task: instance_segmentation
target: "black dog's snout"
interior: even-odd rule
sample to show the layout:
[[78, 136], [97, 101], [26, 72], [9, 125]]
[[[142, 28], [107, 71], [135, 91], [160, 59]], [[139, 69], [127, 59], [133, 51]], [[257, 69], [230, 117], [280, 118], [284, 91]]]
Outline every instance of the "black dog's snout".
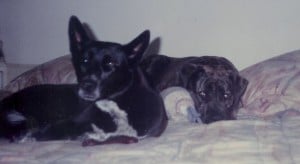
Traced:
[[81, 88], [86, 91], [90, 91], [88, 92], [95, 90], [97, 86], [97, 83], [95, 81], [89, 80], [85, 80], [87, 81], [83, 81], [81, 84]]

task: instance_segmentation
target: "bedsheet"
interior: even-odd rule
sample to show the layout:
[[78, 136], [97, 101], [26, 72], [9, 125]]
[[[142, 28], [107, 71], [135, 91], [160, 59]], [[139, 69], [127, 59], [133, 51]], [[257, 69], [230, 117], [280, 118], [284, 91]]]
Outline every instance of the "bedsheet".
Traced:
[[291, 109], [276, 115], [276, 116], [263, 119], [245, 116], [240, 116], [239, 120], [233, 121], [220, 121], [207, 125], [176, 121], [170, 121], [166, 130], [161, 137], [144, 139], [135, 144], [126, 145], [118, 144], [89, 147], [81, 147], [80, 142], [76, 141], [63, 141], [37, 142], [17, 144], [11, 144], [4, 141], [0, 141], [0, 163], [34, 163], [39, 164], [43, 163], [52, 164], [65, 163], [63, 164], [74, 163], [126, 163], [130, 164], [137, 163], [149, 164], [160, 163], [237, 163], [258, 163], [262, 164], [283, 163], [300, 163], [300, 116], [299, 112]]

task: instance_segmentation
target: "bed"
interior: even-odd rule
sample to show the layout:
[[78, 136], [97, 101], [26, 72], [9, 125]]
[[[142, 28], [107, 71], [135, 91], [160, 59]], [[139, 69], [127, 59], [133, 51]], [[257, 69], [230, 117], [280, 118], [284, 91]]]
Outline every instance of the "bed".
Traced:
[[[186, 109], [193, 104], [187, 92], [181, 88], [170, 88], [162, 94], [170, 119], [166, 130], [160, 137], [143, 139], [137, 143], [128, 145], [117, 144], [88, 147], [81, 147], [80, 141], [59, 141], [43, 142], [9, 143], [3, 140], [0, 141], [0, 163], [45, 163], [49, 164], [62, 163], [66, 164], [71, 163], [141, 163], [145, 164], [160, 163], [235, 163], [242, 164], [265, 163], [269, 164], [278, 163], [300, 163], [300, 114], [300, 50], [278, 56], [251, 66], [241, 71], [241, 75], [249, 80], [249, 84], [243, 99], [243, 106], [237, 114], [237, 120], [229, 121], [219, 121], [208, 125], [204, 124], [190, 123], [186, 116]], [[4, 89], [9, 92], [14, 92], [25, 87], [36, 84], [53, 83], [75, 83], [72, 67], [69, 56], [64, 56], [38, 66], [24, 73], [13, 80]]]

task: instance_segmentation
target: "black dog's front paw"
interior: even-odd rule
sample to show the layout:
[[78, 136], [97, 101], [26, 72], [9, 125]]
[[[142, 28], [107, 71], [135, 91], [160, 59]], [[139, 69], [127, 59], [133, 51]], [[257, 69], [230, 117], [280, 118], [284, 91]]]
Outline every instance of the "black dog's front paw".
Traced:
[[137, 143], [138, 141], [139, 140], [135, 137], [125, 136], [121, 135], [123, 136], [114, 136], [110, 137], [104, 141], [100, 141], [90, 138], [84, 139], [82, 143], [83, 148], [84, 147], [89, 146], [101, 145], [106, 144], [115, 144], [113, 143], [128, 144]]
[[39, 131], [38, 131], [34, 133], [32, 133], [31, 137], [35, 139], [37, 141], [45, 141], [49, 140], [49, 135], [45, 135], [43, 132]]
[[9, 138], [10, 142], [22, 143], [33, 142], [37, 140], [32, 136], [32, 132], [26, 132], [26, 133], [18, 135], [19, 136], [12, 136]]
[[44, 141], [55, 140], [68, 139], [68, 138], [65, 134], [65, 132], [50, 126], [49, 127], [42, 129], [40, 129], [40, 130], [33, 133], [32, 134], [31, 136], [37, 140], [35, 141]]

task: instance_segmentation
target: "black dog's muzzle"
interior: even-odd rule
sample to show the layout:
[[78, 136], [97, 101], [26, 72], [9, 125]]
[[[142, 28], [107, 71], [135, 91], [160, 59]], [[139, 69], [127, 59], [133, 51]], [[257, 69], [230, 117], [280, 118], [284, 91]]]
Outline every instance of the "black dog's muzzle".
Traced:
[[80, 84], [80, 88], [86, 92], [89, 93], [94, 91], [97, 87], [97, 82], [90, 80], [86, 80], [84, 81]]
[[87, 80], [82, 80], [79, 85], [79, 89], [78, 94], [82, 99], [89, 101], [93, 101], [97, 100], [100, 96], [99, 86], [97, 82], [98, 81], [95, 81], [91, 79], [85, 79]]

